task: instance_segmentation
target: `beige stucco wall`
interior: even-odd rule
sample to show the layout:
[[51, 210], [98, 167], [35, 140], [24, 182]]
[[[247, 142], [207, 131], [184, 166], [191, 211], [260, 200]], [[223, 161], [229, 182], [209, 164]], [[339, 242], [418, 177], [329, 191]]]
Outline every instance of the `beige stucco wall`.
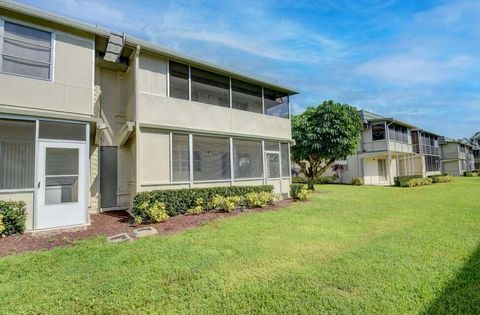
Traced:
[[167, 184], [170, 180], [170, 163], [169, 165], [170, 156], [169, 133], [150, 129], [142, 129], [140, 136], [140, 144], [141, 148], [140, 161], [141, 166], [140, 173], [140, 185], [150, 185]]
[[459, 176], [462, 175], [461, 171], [460, 160], [455, 160], [453, 161], [445, 161], [441, 162], [442, 168], [442, 172], [448, 174], [455, 176]]
[[442, 159], [450, 159], [448, 158], [458, 159], [460, 155], [458, 143], [448, 143], [440, 145], [441, 151], [441, 155]]
[[[93, 35], [83, 34], [67, 28], [61, 28], [51, 24], [28, 18], [26, 22], [35, 27], [46, 27], [50, 30], [55, 31], [56, 37], [54, 49], [54, 72], [53, 81], [48, 81], [4, 74], [0, 74], [0, 111], [4, 112], [24, 114], [26, 110], [44, 116], [50, 116], [51, 112], [89, 116], [93, 114], [93, 86], [94, 44]], [[13, 17], [19, 20], [12, 20], [20, 24], [27, 18], [5, 12], [6, 18]]]
[[206, 104], [159, 96], [140, 93], [138, 111], [140, 124], [162, 128], [186, 130], [253, 137], [262, 138], [269, 138], [289, 141], [291, 138], [291, 131], [290, 120], [282, 118]]
[[26, 204], [27, 213], [26, 224], [26, 229], [29, 230], [33, 229], [33, 215], [34, 197], [34, 193], [33, 191], [29, 192], [0, 192], [0, 200], [9, 201], [9, 200], [20, 201], [24, 201]]
[[161, 57], [142, 52], [140, 53], [139, 62], [138, 81], [139, 91], [141, 93], [156, 95], [161, 96], [167, 96], [167, 60]]

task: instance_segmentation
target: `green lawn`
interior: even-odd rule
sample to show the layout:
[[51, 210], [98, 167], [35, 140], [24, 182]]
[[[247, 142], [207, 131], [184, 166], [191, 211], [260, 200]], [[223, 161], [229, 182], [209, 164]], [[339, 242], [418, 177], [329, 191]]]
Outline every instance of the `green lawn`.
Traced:
[[232, 219], [220, 220], [179, 234], [141, 239], [133, 242], [112, 245], [99, 238], [82, 242], [75, 247], [9, 257], [0, 259], [0, 314], [17, 313], [196, 313], [286, 313], [424, 313], [431, 314], [447, 312], [480, 313], [480, 178], [459, 178], [451, 183], [414, 188], [364, 187], [327, 185], [319, 187], [311, 202], [302, 204], [297, 203], [279, 211], [246, 214]]

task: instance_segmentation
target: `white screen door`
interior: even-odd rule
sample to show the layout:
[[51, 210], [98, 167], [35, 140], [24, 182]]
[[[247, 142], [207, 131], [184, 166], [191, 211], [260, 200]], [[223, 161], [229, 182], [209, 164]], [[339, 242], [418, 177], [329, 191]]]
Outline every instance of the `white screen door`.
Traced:
[[39, 141], [38, 169], [36, 228], [40, 229], [84, 224], [87, 223], [87, 214], [85, 196], [85, 144], [78, 143]]

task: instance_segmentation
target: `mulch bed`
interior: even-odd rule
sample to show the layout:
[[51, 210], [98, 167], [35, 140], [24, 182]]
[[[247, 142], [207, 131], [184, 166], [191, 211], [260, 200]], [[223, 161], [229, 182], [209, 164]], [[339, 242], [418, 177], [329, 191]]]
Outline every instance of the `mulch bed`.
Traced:
[[[46, 250], [61, 246], [74, 246], [76, 241], [102, 235], [106, 237], [122, 233], [126, 233], [133, 237], [132, 231], [140, 226], [133, 225], [133, 220], [126, 211], [110, 211], [102, 213], [90, 215], [91, 225], [86, 227], [74, 229], [43, 232], [27, 233], [22, 235], [0, 238], [0, 256], [11, 255], [29, 251], [33, 251]], [[237, 209], [230, 213], [214, 212], [208, 212], [197, 215], [181, 215], [169, 218], [166, 222], [154, 224], [142, 225], [141, 227], [152, 226], [158, 230], [159, 234], [169, 234], [185, 230], [192, 227], [197, 226], [216, 219], [232, 217], [239, 215], [243, 212]], [[292, 200], [288, 199], [280, 202], [278, 204], [256, 209], [249, 209], [248, 212], [257, 212], [268, 211], [278, 209], [290, 204]]]

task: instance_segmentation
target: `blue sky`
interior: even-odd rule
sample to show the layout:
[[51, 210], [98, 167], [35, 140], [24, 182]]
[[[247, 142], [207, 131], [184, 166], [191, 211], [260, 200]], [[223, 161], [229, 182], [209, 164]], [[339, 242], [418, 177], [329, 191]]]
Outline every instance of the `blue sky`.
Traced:
[[349, 104], [387, 116], [403, 120], [440, 134], [452, 137], [469, 137], [480, 128], [480, 23], [480, 1], [380, 0], [273, 1], [195, 1], [55, 0], [23, 0], [24, 3], [130, 34], [205, 60], [263, 77], [297, 88], [301, 94], [292, 98], [293, 110], [298, 113], [308, 106], [316, 105], [327, 99]]

